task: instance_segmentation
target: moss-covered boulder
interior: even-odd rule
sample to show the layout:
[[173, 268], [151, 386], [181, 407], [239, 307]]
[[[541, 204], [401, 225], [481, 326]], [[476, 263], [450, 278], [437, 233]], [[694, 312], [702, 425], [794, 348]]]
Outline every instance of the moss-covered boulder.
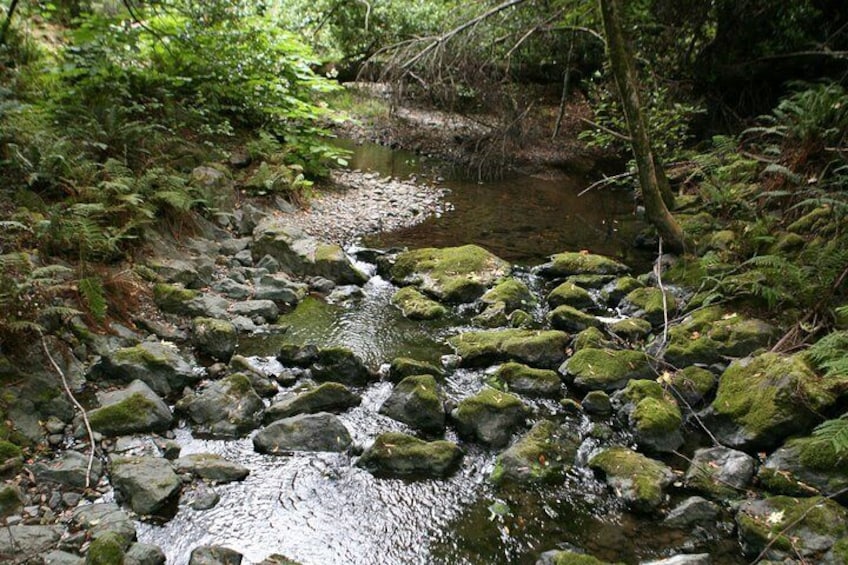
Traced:
[[765, 558], [775, 561], [794, 560], [799, 557], [808, 562], [820, 562], [839, 540], [848, 536], [848, 510], [837, 503], [822, 497], [800, 498], [778, 496], [759, 500], [749, 500], [742, 503], [736, 515], [740, 544], [745, 555], [749, 557], [755, 557], [768, 547]]
[[508, 444], [510, 439], [515, 432], [525, 424], [529, 410], [518, 397], [486, 386], [478, 393], [462, 400], [450, 414], [456, 423], [458, 433], [465, 438], [478, 441], [488, 446], [495, 447], [503, 447]]
[[535, 306], [536, 300], [525, 283], [515, 278], [507, 278], [485, 293], [481, 299], [482, 303], [490, 307], [499, 304], [503, 304], [503, 310], [505, 314], [509, 314], [516, 310], [528, 310]]
[[588, 348], [602, 349], [609, 348], [613, 348], [615, 344], [597, 327], [590, 327], [576, 334], [572, 343], [572, 350], [576, 352]]
[[673, 396], [664, 390], [660, 384], [652, 380], [631, 380], [624, 389], [613, 395], [613, 402], [619, 406], [619, 416], [628, 421], [639, 447], [656, 452], [673, 452], [683, 444], [683, 437], [681, 432], [682, 414]]
[[601, 299], [609, 306], [617, 306], [623, 298], [632, 292], [645, 286], [642, 282], [631, 276], [624, 276], [616, 279], [603, 287], [600, 294]]
[[803, 355], [787, 356], [767, 352], [754, 358], [741, 359], [731, 364], [720, 377], [715, 399], [703, 416], [707, 425], [723, 444], [745, 450], [762, 450], [777, 447], [787, 436], [806, 432], [820, 420], [820, 416], [842, 396], [848, 388], [848, 376], [824, 378], [817, 375], [808, 365]]
[[211, 383], [197, 392], [190, 392], [177, 403], [177, 409], [184, 413], [192, 424], [197, 434], [223, 438], [238, 437], [258, 427], [261, 421], [264, 404], [245, 375], [237, 373]]
[[612, 391], [622, 388], [631, 380], [648, 378], [653, 375], [648, 356], [643, 352], [631, 350], [598, 349], [589, 347], [577, 351], [567, 362], [565, 368], [567, 375], [577, 387], [587, 390], [597, 390]]
[[651, 512], [657, 509], [663, 502], [665, 497], [664, 490], [675, 479], [672, 471], [664, 464], [624, 447], [610, 447], [599, 452], [589, 460], [589, 467], [602, 475], [607, 483], [629, 507], [636, 511]]
[[497, 328], [509, 326], [509, 317], [506, 311], [506, 305], [502, 302], [488, 305], [482, 312], [472, 318], [472, 324], [485, 328]]
[[749, 319], [735, 313], [726, 312], [719, 307], [708, 307], [687, 316], [679, 325], [670, 327], [665, 359], [674, 366], [685, 367], [694, 364], [702, 364], [707, 365], [723, 361], [728, 357], [742, 357], [770, 344], [776, 338], [778, 331], [774, 326], [758, 319]]
[[361, 397], [354, 393], [348, 388], [340, 383], [326, 382], [301, 393], [288, 396], [270, 405], [264, 412], [264, 420], [266, 424], [276, 420], [300, 414], [308, 413], [327, 412], [336, 413], [343, 412], [361, 403]]
[[0, 486], [0, 519], [4, 519], [9, 516], [15, 514], [21, 510], [23, 506], [23, 498], [20, 490], [16, 485], [8, 484]]
[[92, 429], [107, 436], [114, 436], [150, 432], [162, 432], [170, 428], [173, 420], [171, 411], [167, 404], [148, 387], [143, 381], [137, 380], [132, 383], [126, 389], [105, 393], [98, 394], [101, 407], [88, 412], [88, 418]]
[[110, 533], [99, 537], [93, 541], [89, 546], [85, 561], [85, 565], [114, 565], [124, 563], [127, 544], [126, 540], [116, 533]]
[[447, 313], [447, 309], [441, 304], [428, 298], [422, 293], [412, 286], [408, 286], [400, 289], [392, 296], [391, 303], [400, 309], [404, 317], [414, 320], [432, 320], [444, 317]]
[[511, 483], [549, 482], [562, 479], [573, 463], [580, 441], [579, 435], [572, 429], [549, 420], [540, 420], [533, 428], [497, 457], [490, 479], [494, 484]]
[[121, 348], [109, 354], [104, 355], [91, 369], [92, 376], [125, 383], [140, 380], [144, 382], [157, 394], [165, 396], [181, 391], [185, 387], [195, 384], [200, 378], [174, 345], [166, 342], [151, 342], [147, 341], [132, 347]]
[[696, 406], [702, 403], [709, 393], [711, 393], [715, 387], [717, 382], [717, 377], [709, 370], [695, 366], [690, 366], [675, 372], [671, 377], [670, 384], [676, 393], [687, 403], [691, 406]]
[[599, 415], [603, 416], [611, 413], [613, 409], [611, 400], [609, 396], [606, 392], [598, 390], [594, 390], [588, 392], [584, 397], [580, 404], [582, 408], [586, 413]]
[[258, 453], [275, 454], [283, 454], [293, 451], [318, 451], [341, 452], [347, 450], [353, 441], [347, 429], [337, 416], [327, 413], [303, 414], [275, 421], [258, 432], [253, 439], [254, 448]]
[[547, 314], [547, 319], [554, 329], [572, 332], [578, 332], [590, 327], [600, 327], [602, 324], [598, 318], [567, 305], [560, 305]]
[[379, 476], [423, 478], [447, 476], [457, 468], [462, 458], [462, 450], [453, 442], [442, 440], [427, 442], [406, 434], [395, 432], [388, 432], [378, 436], [375, 441], [363, 454], [357, 462], [358, 465]]
[[466, 245], [461, 247], [441, 248], [426, 248], [408, 251], [400, 254], [390, 272], [390, 277], [393, 282], [406, 285], [411, 284], [419, 287], [421, 291], [442, 302], [454, 304], [471, 302], [481, 297], [488, 288], [509, 273], [511, 265], [481, 247], [474, 245]]
[[570, 338], [567, 333], [554, 330], [545, 331], [520, 329], [497, 330], [462, 333], [449, 339], [448, 342], [454, 350], [462, 359], [462, 365], [468, 367], [484, 366], [513, 359], [534, 367], [556, 369], [565, 359], [565, 354]]
[[569, 550], [552, 550], [542, 554], [536, 565], [622, 565], [619, 563], [613, 563], [601, 560], [596, 558], [591, 555]]
[[388, 378], [392, 383], [397, 383], [407, 377], [417, 375], [431, 375], [438, 379], [444, 378], [444, 371], [439, 367], [428, 362], [405, 357], [397, 357], [391, 361], [388, 372]]
[[153, 295], [154, 301], [159, 308], [164, 312], [180, 315], [187, 315], [192, 312], [191, 301], [199, 297], [201, 293], [197, 290], [192, 289], [188, 289], [181, 285], [165, 283], [156, 283], [153, 288]]
[[589, 274], [594, 275], [619, 275], [630, 271], [627, 266], [613, 259], [604, 256], [582, 252], [564, 252], [551, 256], [549, 262], [538, 267], [538, 273], [548, 278], [564, 278], [573, 275]]
[[169, 461], [161, 458], [141, 456], [142, 457], [115, 457], [110, 460], [110, 475], [112, 483], [120, 499], [130, 507], [134, 512], [144, 515], [157, 514], [164, 510], [179, 494], [181, 487], [181, 481], [173, 469]]
[[[785, 444], [770, 455], [759, 469], [758, 479], [771, 493], [795, 496], [809, 496], [815, 494], [829, 496], [844, 490], [848, 485], [848, 457], [837, 451], [831, 441], [815, 437], [801, 437], [788, 440]], [[844, 502], [848, 497], [842, 496]]]
[[638, 342], [642, 341], [648, 337], [652, 330], [652, 324], [645, 319], [637, 318], [628, 318], [616, 321], [608, 325], [608, 330], [616, 336], [626, 341], [633, 342]]
[[553, 308], [566, 305], [579, 310], [584, 310], [593, 308], [596, 306], [589, 292], [581, 287], [570, 281], [566, 281], [556, 287], [548, 294], [547, 299], [548, 304]]
[[345, 347], [326, 347], [318, 350], [313, 363], [310, 367], [312, 377], [318, 381], [333, 381], [352, 386], [362, 386], [373, 380], [375, 375], [353, 351]]
[[238, 340], [238, 335], [235, 327], [230, 321], [199, 317], [192, 320], [192, 344], [200, 353], [221, 361], [227, 362], [234, 355]]
[[414, 375], [404, 379], [395, 386], [392, 392], [379, 409], [380, 413], [388, 416], [426, 434], [436, 435], [444, 433], [446, 413], [444, 405], [445, 398], [443, 392], [432, 375]]
[[663, 299], [663, 293], [658, 287], [644, 287], [632, 291], [623, 298], [619, 306], [622, 312], [628, 315], [645, 319], [654, 326], [663, 325], [665, 313], [668, 314], [669, 319], [673, 318], [678, 307], [677, 298], [669, 291], [665, 290], [665, 303]]
[[559, 396], [562, 392], [562, 382], [557, 372], [547, 369], [537, 369], [515, 362], [509, 362], [500, 366], [486, 381], [489, 385], [497, 389], [529, 396]]
[[19, 446], [6, 440], [0, 440], [0, 478], [14, 475], [20, 470], [23, 464], [23, 451]]
[[709, 448], [704, 448], [696, 450], [685, 476], [685, 483], [687, 487], [701, 492], [714, 498], [722, 500], [741, 496], [750, 483], [753, 476], [756, 462], [752, 457], [742, 452], [725, 447], [720, 446]]

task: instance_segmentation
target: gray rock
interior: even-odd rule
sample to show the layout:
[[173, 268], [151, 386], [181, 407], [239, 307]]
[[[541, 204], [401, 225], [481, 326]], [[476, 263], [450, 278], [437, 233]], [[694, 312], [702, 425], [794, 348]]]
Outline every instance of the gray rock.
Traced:
[[122, 499], [126, 501], [132, 510], [138, 514], [149, 515], [158, 513], [179, 494], [181, 483], [179, 478], [168, 461], [162, 458], [143, 457], [117, 457], [112, 459], [110, 463], [111, 478], [114, 487]]
[[280, 273], [263, 275], [256, 284], [254, 298], [258, 300], [271, 300], [275, 302], [280, 302], [292, 305], [296, 304], [306, 296], [308, 289], [305, 284], [293, 282], [287, 275]]
[[226, 438], [237, 437], [254, 429], [260, 424], [264, 404], [253, 388], [247, 376], [240, 374], [234, 374], [220, 381], [215, 381], [196, 393], [190, 393], [178, 402], [177, 408], [187, 414], [189, 419], [193, 422], [197, 433]]
[[548, 314], [547, 318], [553, 328], [559, 330], [574, 332], [579, 332], [591, 327], [600, 327], [603, 323], [596, 317], [581, 311], [571, 306], [563, 304], [557, 307]]
[[96, 503], [78, 507], [72, 511], [71, 523], [78, 528], [85, 530], [89, 536], [95, 539], [107, 533], [116, 533], [128, 541], [135, 540], [136, 532], [134, 524], [127, 513], [116, 504], [109, 501], [109, 503]]
[[279, 315], [279, 309], [274, 301], [268, 300], [246, 300], [233, 303], [229, 309], [231, 314], [237, 316], [244, 316], [254, 320], [261, 319], [268, 323], [275, 322]]
[[338, 452], [345, 451], [351, 444], [351, 438], [347, 429], [337, 417], [328, 413], [300, 415], [276, 421], [258, 432], [253, 438], [254, 448], [259, 453], [280, 454], [292, 451], [331, 451]]
[[347, 385], [358, 386], [366, 384], [373, 379], [373, 374], [359, 357], [354, 354], [350, 349], [342, 347], [331, 347], [318, 350], [314, 362], [311, 367], [312, 377], [318, 381], [336, 381]]
[[755, 461], [752, 457], [742, 452], [724, 447], [698, 449], [693, 456], [691, 464], [685, 475], [685, 482], [687, 486], [718, 498], [740, 496], [751, 481], [754, 473]]
[[149, 266], [159, 274], [162, 279], [171, 283], [178, 283], [183, 285], [188, 288], [201, 288], [211, 282], [211, 269], [198, 269], [197, 265], [190, 261], [179, 259], [165, 259], [152, 262]]
[[227, 256], [232, 256], [242, 251], [247, 250], [253, 240], [248, 237], [244, 237], [240, 238], [224, 239], [220, 244], [220, 254]]
[[137, 543], [133, 543], [126, 552], [124, 558], [124, 565], [165, 565], [166, 561], [166, 556], [160, 547], [151, 544]]
[[242, 561], [242, 555], [234, 550], [220, 546], [201, 546], [194, 549], [191, 553], [189, 561], [189, 565], [240, 565]]
[[188, 362], [181, 356], [177, 348], [172, 344], [160, 342], [144, 342], [136, 346], [119, 349], [103, 357], [91, 369], [92, 375], [127, 383], [137, 380], [144, 381], [155, 393], [166, 396], [196, 383], [198, 379]]
[[625, 447], [614, 446], [602, 450], [589, 459], [589, 467], [602, 474], [609, 487], [629, 506], [636, 511], [649, 513], [655, 511], [663, 502], [665, 498], [664, 490], [674, 479], [674, 474], [666, 465]]
[[249, 473], [249, 469], [237, 463], [230, 461], [219, 455], [205, 453], [203, 454], [193, 454], [182, 457], [174, 461], [174, 466], [177, 471], [183, 473], [187, 472], [204, 479], [218, 483], [223, 483], [243, 480]]
[[208, 318], [195, 318], [192, 322], [192, 344], [199, 352], [225, 362], [231, 358], [236, 348], [238, 341], [238, 335], [235, 327], [230, 321]]
[[[758, 480], [772, 493], [794, 496], [809, 496], [813, 494], [834, 495], [848, 487], [848, 459], [842, 453], [837, 451], [832, 442], [813, 436], [792, 438], [769, 456], [759, 470]], [[843, 497], [836, 500], [843, 501]]]
[[43, 555], [44, 565], [84, 565], [85, 559], [77, 555], [63, 551], [55, 550]]
[[196, 317], [204, 317], [220, 319], [227, 319], [228, 313], [231, 303], [228, 299], [215, 294], [203, 293], [186, 302], [184, 306], [185, 309], [184, 314]]
[[255, 206], [249, 203], [245, 203], [239, 208], [234, 211], [233, 214], [238, 234], [244, 236], [251, 235], [259, 222], [266, 214], [261, 210]]
[[196, 511], [202, 511], [211, 509], [220, 502], [220, 495], [210, 488], [202, 487], [193, 492], [190, 496], [188, 504], [190, 508]]
[[0, 561], [5, 561], [11, 563], [17, 563], [26, 562], [55, 548], [64, 532], [64, 527], [57, 525], [15, 525], [0, 528]]
[[561, 481], [572, 466], [580, 443], [580, 437], [574, 430], [570, 430], [567, 425], [561, 425], [549, 420], [539, 420], [533, 428], [497, 457], [490, 479], [493, 483], [498, 484], [506, 482], [524, 484], [529, 483]]
[[[36, 478], [40, 481], [56, 483], [71, 488], [85, 488], [89, 457], [76, 451], [69, 450], [64, 452], [57, 458], [49, 462], [38, 461], [30, 467]], [[96, 456], [92, 462], [92, 466], [89, 485], [93, 486], [97, 484], [102, 473], [102, 464]]]
[[130, 384], [126, 389], [98, 394], [99, 400], [102, 406], [89, 412], [88, 417], [92, 429], [106, 436], [114, 436], [147, 432], [161, 432], [170, 428], [173, 418], [170, 408], [165, 403], [145, 382], [138, 380]]
[[264, 420], [266, 423], [304, 413], [330, 412], [335, 413], [342, 412], [361, 403], [361, 398], [339, 383], [329, 382], [321, 384], [317, 387], [299, 394], [293, 395], [273, 404], [265, 410]]
[[440, 434], [444, 432], [446, 414], [444, 406], [444, 396], [433, 375], [418, 375], [405, 378], [395, 386], [391, 394], [379, 409], [380, 413], [384, 414], [426, 434]]
[[499, 391], [487, 386], [477, 394], [462, 400], [450, 414], [456, 423], [458, 433], [463, 437], [479, 441], [484, 444], [493, 447], [502, 447], [507, 445], [513, 434], [524, 425], [529, 410], [519, 398], [511, 394]]
[[212, 290], [230, 299], [239, 300], [245, 299], [253, 295], [253, 288], [247, 285], [239, 283], [229, 278], [225, 278], [214, 282], [211, 286]]
[[495, 388], [527, 396], [540, 397], [557, 397], [562, 395], [563, 391], [561, 379], [555, 371], [547, 369], [538, 369], [514, 362], [509, 362], [502, 365], [487, 379], [487, 383]]
[[694, 496], [686, 499], [670, 511], [663, 521], [664, 525], [672, 528], [685, 529], [689, 529], [695, 526], [707, 526], [715, 523], [720, 511], [719, 507], [715, 504], [699, 496]]
[[458, 465], [462, 457], [462, 451], [455, 443], [443, 440], [427, 442], [405, 434], [394, 432], [379, 435], [375, 441], [363, 454], [356, 463], [378, 475], [397, 477], [443, 477], [451, 473]]
[[587, 393], [584, 397], [581, 403], [584, 410], [589, 414], [606, 415], [610, 414], [612, 411], [611, 401], [609, 395], [603, 391], [595, 390]]

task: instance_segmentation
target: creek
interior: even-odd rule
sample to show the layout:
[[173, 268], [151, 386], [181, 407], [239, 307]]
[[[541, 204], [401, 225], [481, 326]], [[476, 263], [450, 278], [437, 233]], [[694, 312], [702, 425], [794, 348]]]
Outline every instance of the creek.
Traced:
[[[601, 444], [628, 441], [626, 432], [594, 433], [612, 428], [613, 420], [572, 415], [586, 439], [580, 449], [577, 463], [562, 484], [495, 488], [487, 479], [498, 452], [459, 440], [449, 427], [445, 438], [459, 442], [466, 454], [459, 470], [447, 479], [413, 481], [377, 478], [354, 464], [355, 454], [295, 453], [283, 457], [257, 454], [249, 438], [229, 441], [197, 438], [184, 424], [175, 431], [182, 453], [216, 452], [251, 469], [245, 481], [212, 487], [221, 499], [211, 510], [195, 511], [186, 504], [193, 492], [187, 491], [175, 516], [165, 523], [138, 522], [138, 540], [163, 547], [171, 564], [184, 565], [193, 547], [206, 544], [226, 545], [242, 553], [249, 562], [258, 562], [274, 552], [306, 564], [485, 563], [535, 563], [541, 552], [571, 544], [603, 559], [633, 563], [697, 547], [719, 556], [727, 546], [726, 563], [733, 563], [736, 544], [727, 531], [694, 540], [689, 533], [663, 527], [659, 520], [627, 513], [619, 499], [584, 466], [589, 454]], [[555, 181], [516, 176], [481, 184], [444, 169], [435, 171], [416, 156], [375, 146], [359, 146], [352, 166], [402, 178], [444, 176], [451, 206], [447, 212], [411, 228], [369, 237], [362, 244], [382, 248], [397, 246], [450, 246], [474, 242], [519, 265], [531, 267], [557, 251], [587, 249], [618, 258], [640, 272], [647, 270], [651, 257], [633, 250], [631, 241], [642, 226], [633, 216], [633, 202], [627, 194], [599, 190], [577, 198], [586, 179], [566, 178]], [[243, 340], [238, 351], [273, 372], [282, 370], [274, 357], [281, 342], [347, 346], [375, 368], [400, 355], [435, 362], [450, 351], [444, 339], [469, 327], [470, 312], [460, 310], [437, 322], [416, 322], [405, 319], [389, 301], [396, 287], [374, 275], [361, 291], [329, 300], [310, 296], [280, 320], [291, 327], [283, 336]], [[391, 391], [391, 383], [382, 381], [359, 390], [363, 403], [340, 416], [358, 446], [367, 445], [379, 432], [410, 430], [404, 425], [377, 412]], [[449, 374], [443, 386], [449, 399], [454, 402], [481, 389], [486, 371], [460, 369]], [[553, 400], [527, 400], [537, 417], [565, 418], [561, 405]], [[547, 289], [527, 269], [518, 274], [540, 297]], [[545, 313], [542, 306], [532, 315], [541, 320]], [[683, 460], [669, 462], [680, 469]]]

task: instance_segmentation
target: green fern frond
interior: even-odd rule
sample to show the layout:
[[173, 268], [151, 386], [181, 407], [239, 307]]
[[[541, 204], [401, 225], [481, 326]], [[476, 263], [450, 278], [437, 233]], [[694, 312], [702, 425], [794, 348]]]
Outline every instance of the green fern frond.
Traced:
[[838, 419], [830, 420], [824, 422], [815, 428], [812, 435], [821, 440], [829, 442], [833, 445], [835, 452], [839, 454], [848, 449], [848, 419], [844, 416]]
[[3, 333], [20, 335], [34, 333], [36, 334], [44, 332], [44, 327], [39, 323], [28, 320], [14, 320], [3, 323]]
[[807, 352], [808, 357], [816, 367], [823, 371], [825, 377], [848, 376], [848, 331], [837, 331], [831, 333], [817, 341]]
[[41, 314], [44, 317], [54, 317], [64, 319], [70, 318], [83, 314], [80, 310], [71, 307], [63, 306], [51, 306], [42, 310]]
[[84, 303], [94, 318], [99, 322], [104, 321], [107, 313], [107, 303], [103, 286], [101, 280], [95, 277], [87, 277], [79, 280], [78, 285], [79, 292], [82, 298]]

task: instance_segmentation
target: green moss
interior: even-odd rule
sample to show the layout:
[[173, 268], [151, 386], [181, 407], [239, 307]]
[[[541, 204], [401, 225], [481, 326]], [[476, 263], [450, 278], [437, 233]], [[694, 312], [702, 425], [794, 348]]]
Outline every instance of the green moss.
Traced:
[[551, 262], [543, 267], [543, 273], [552, 277], [566, 277], [571, 275], [584, 274], [611, 275], [622, 274], [629, 270], [627, 266], [610, 258], [594, 254], [577, 252], [566, 252], [551, 256]]
[[610, 339], [609, 341], [600, 329], [596, 327], [590, 327], [578, 333], [575, 337], [572, 346], [573, 350], [577, 351], [588, 348], [592, 348], [601, 349], [614, 346]]
[[0, 518], [4, 518], [19, 512], [23, 504], [22, 502], [20, 490], [14, 485], [7, 484], [0, 487]]
[[646, 379], [630, 380], [620, 394], [624, 398], [629, 402], [635, 404], [646, 398], [663, 399], [665, 395], [662, 387], [657, 381]]
[[389, 379], [394, 382], [398, 382], [404, 378], [409, 376], [426, 374], [438, 377], [444, 377], [444, 372], [438, 367], [426, 362], [404, 357], [398, 357], [391, 361], [389, 369]]
[[552, 565], [616, 565], [605, 561], [600, 560], [590, 555], [577, 553], [570, 551], [557, 551], [552, 557]]
[[229, 394], [235, 394], [239, 396], [243, 396], [249, 394], [254, 391], [251, 383], [249, 377], [241, 373], [236, 373], [227, 377], [224, 381], [228, 388]]
[[832, 547], [833, 562], [840, 565], [848, 565], [848, 537], [843, 537], [835, 543]]
[[820, 496], [808, 498], [800, 498], [785, 496], [775, 496], [765, 500], [765, 504], [756, 511], [752, 511], [752, 507], [743, 506], [737, 514], [737, 522], [741, 535], [756, 552], [770, 543], [773, 548], [786, 552], [804, 550], [803, 542], [806, 536], [796, 536], [790, 540], [785, 529], [790, 525], [795, 529], [808, 530], [819, 545], [821, 540], [820, 536], [843, 538], [848, 532], [848, 511], [833, 501]]
[[362, 456], [357, 464], [378, 473], [393, 476], [445, 476], [455, 469], [462, 456], [462, 451], [455, 443], [443, 440], [427, 442], [406, 434], [397, 432], [389, 432], [379, 435], [374, 443]]
[[628, 294], [633, 291], [645, 285], [636, 279], [630, 276], [618, 277], [613, 283], [611, 283], [605, 286], [601, 293], [602, 300], [617, 303]]
[[649, 510], [657, 507], [662, 503], [664, 486], [670, 482], [673, 476], [665, 465], [624, 447], [611, 447], [600, 452], [590, 459], [589, 465], [592, 469], [600, 471], [607, 477], [607, 482], [616, 488], [622, 487], [622, 496], [637, 510]]
[[701, 398], [707, 395], [714, 387], [717, 379], [713, 373], [705, 369], [694, 366], [690, 366], [673, 374], [671, 383], [674, 388], [688, 399]]
[[677, 300], [671, 292], [665, 291], [666, 304], [664, 309], [663, 293], [660, 289], [653, 287], [647, 287], [634, 290], [627, 295], [624, 300], [644, 312], [645, 318], [655, 326], [663, 322], [663, 314], [665, 309], [670, 314], [676, 311], [677, 307]]
[[89, 422], [93, 430], [102, 431], [115, 429], [120, 430], [127, 430], [146, 423], [145, 415], [156, 408], [155, 404], [142, 393], [137, 392], [128, 396], [120, 402], [92, 411], [89, 415]]
[[666, 360], [674, 365], [687, 366], [696, 363], [708, 364], [723, 361], [726, 356], [739, 357], [747, 355], [768, 344], [777, 333], [776, 328], [760, 320], [744, 318], [732, 312], [728, 313], [718, 307], [708, 307], [691, 314], [680, 325], [672, 327], [669, 332], [669, 343], [666, 353]]
[[682, 424], [682, 416], [679, 408], [673, 400], [667, 399], [645, 398], [637, 404], [630, 417], [639, 431], [652, 434], [663, 434], [677, 431]]
[[651, 370], [648, 357], [645, 353], [631, 350], [619, 350], [586, 348], [578, 351], [568, 360], [567, 371], [574, 379], [575, 384], [581, 387], [592, 390], [612, 390], [624, 387], [629, 380], [645, 378], [651, 375]]
[[168, 359], [156, 355], [143, 346], [143, 343], [132, 347], [122, 348], [114, 353], [113, 357], [116, 362], [140, 365], [155, 366], [169, 366]]
[[118, 565], [123, 564], [125, 553], [125, 541], [119, 534], [112, 532], [108, 532], [95, 538], [90, 545], [86, 557], [86, 565]]
[[188, 289], [178, 285], [163, 283], [156, 283], [153, 288], [154, 301], [163, 311], [173, 313], [180, 314], [186, 312], [186, 303], [201, 295], [199, 291]]
[[494, 388], [501, 390], [517, 392], [522, 394], [549, 395], [558, 393], [561, 388], [561, 381], [558, 374], [554, 370], [536, 369], [516, 362], [509, 362], [500, 366], [495, 373], [487, 379], [487, 383]]
[[0, 465], [14, 458], [21, 458], [23, 455], [21, 448], [13, 443], [5, 440], [0, 440]]
[[553, 307], [567, 305], [579, 309], [591, 308], [595, 306], [594, 302], [589, 292], [570, 281], [566, 281], [555, 288], [547, 295], [547, 302]]
[[499, 331], [466, 332], [450, 338], [448, 342], [457, 354], [462, 357], [464, 366], [483, 366], [510, 359], [514, 359], [532, 366], [547, 368], [557, 367], [565, 358], [565, 352], [569, 339], [568, 334], [560, 331], [543, 331], [523, 329], [510, 329]]
[[399, 308], [405, 317], [414, 320], [432, 320], [444, 317], [447, 313], [446, 308], [440, 304], [428, 298], [413, 287], [409, 286], [400, 289], [392, 296], [391, 303]]
[[495, 304], [499, 302], [504, 302], [506, 314], [516, 310], [534, 306], [536, 301], [534, 297], [526, 285], [522, 282], [513, 278], [508, 278], [498, 284], [493, 288], [484, 294], [481, 300], [486, 304]]
[[649, 321], [638, 318], [627, 318], [613, 323], [609, 325], [609, 330], [614, 334], [625, 339], [633, 341], [646, 338], [652, 332], [652, 326]]
[[410, 392], [414, 391], [416, 398], [420, 404], [428, 405], [435, 408], [442, 406], [442, 400], [439, 394], [438, 384], [432, 375], [413, 375], [405, 378], [396, 385], [396, 391], [402, 393]]
[[568, 331], [581, 331], [589, 327], [597, 327], [601, 325], [601, 321], [594, 316], [584, 313], [569, 305], [560, 305], [547, 314], [547, 318], [553, 328]]
[[499, 411], [511, 408], [524, 408], [524, 404], [517, 396], [489, 387], [484, 387], [480, 392], [461, 401], [457, 408], [457, 418], [468, 420], [473, 420], [479, 411], [492, 409]]
[[508, 480], [522, 483], [548, 481], [560, 478], [571, 467], [579, 442], [577, 438], [565, 438], [559, 425], [549, 420], [541, 420], [531, 430], [497, 458], [490, 479], [493, 483], [498, 484]]

